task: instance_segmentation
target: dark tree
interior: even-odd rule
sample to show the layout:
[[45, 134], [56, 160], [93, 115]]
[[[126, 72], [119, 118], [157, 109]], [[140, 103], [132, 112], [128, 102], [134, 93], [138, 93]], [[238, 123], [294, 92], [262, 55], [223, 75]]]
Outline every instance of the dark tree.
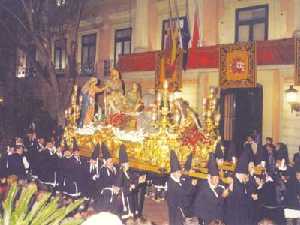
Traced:
[[[0, 26], [15, 47], [24, 51], [30, 59], [33, 65], [37, 79], [40, 79], [47, 84], [47, 89], [52, 102], [52, 107], [49, 112], [53, 119], [57, 120], [63, 113], [69, 102], [69, 98], [72, 87], [76, 81], [78, 74], [78, 70], [76, 60], [78, 31], [83, 10], [88, 0], [0, 0]], [[65, 77], [68, 81], [66, 86], [60, 86], [58, 80], [52, 55], [53, 40], [60, 37], [67, 39], [66, 53], [67, 59], [65, 73]], [[36, 54], [30, 54], [31, 49], [35, 49]], [[49, 101], [50, 99], [46, 99], [43, 101]]]

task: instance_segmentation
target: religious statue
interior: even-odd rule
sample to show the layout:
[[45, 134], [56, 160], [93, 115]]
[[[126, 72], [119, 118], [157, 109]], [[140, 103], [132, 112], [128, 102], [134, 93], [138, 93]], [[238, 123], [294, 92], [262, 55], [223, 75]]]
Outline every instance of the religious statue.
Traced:
[[190, 106], [188, 102], [177, 96], [176, 95], [177, 92], [175, 92], [174, 95], [174, 99], [172, 109], [173, 116], [173, 120], [177, 126], [178, 125], [180, 127], [186, 127], [195, 126], [199, 131], [201, 128], [201, 124], [198, 117], [196, 113]]
[[80, 100], [81, 106], [80, 105], [81, 110], [80, 112], [79, 127], [82, 127], [87, 125], [91, 123], [93, 120], [95, 112], [95, 97], [96, 93], [98, 93], [102, 91], [102, 89], [96, 86], [98, 79], [94, 77], [92, 77], [84, 84], [81, 90], [80, 96]]
[[139, 112], [143, 110], [143, 104], [141, 95], [141, 91], [140, 87], [138, 83], [134, 82], [132, 85], [131, 91], [130, 89], [126, 94], [126, 95], [128, 110], [131, 112]]
[[110, 76], [111, 74], [111, 76], [103, 88], [105, 96], [105, 114], [108, 115], [112, 115], [116, 113], [124, 111], [124, 108], [126, 104], [126, 100], [124, 95], [123, 92], [123, 83], [121, 79], [120, 78], [120, 74], [118, 70], [112, 68]]

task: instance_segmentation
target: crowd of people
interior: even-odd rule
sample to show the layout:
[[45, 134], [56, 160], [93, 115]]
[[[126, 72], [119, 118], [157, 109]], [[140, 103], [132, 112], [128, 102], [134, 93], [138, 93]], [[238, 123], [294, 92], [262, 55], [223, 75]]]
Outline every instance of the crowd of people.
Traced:
[[[22, 181], [35, 180], [41, 187], [45, 187], [55, 195], [63, 195], [67, 201], [78, 198], [85, 198], [85, 216], [101, 212], [110, 212], [128, 224], [153, 224], [142, 219], [145, 195], [150, 186], [156, 186], [156, 195], [162, 198], [166, 195], [170, 225], [197, 224], [212, 224], [245, 225], [264, 224], [264, 221], [272, 220], [274, 224], [299, 225], [300, 203], [300, 151], [294, 155], [293, 160], [289, 160], [287, 148], [283, 143], [273, 144], [272, 138], [267, 138], [265, 146], [259, 144], [249, 135], [238, 158], [233, 153], [231, 160], [236, 166], [235, 172], [222, 171], [220, 166], [224, 161], [224, 152], [221, 144], [217, 145], [215, 153], [209, 155], [207, 179], [197, 179], [188, 175], [193, 171], [192, 164], [192, 155], [190, 155], [183, 167], [179, 162], [174, 151], [170, 151], [170, 174], [163, 176], [156, 175], [148, 172], [135, 170], [129, 166], [127, 151], [125, 145], [121, 145], [119, 151], [119, 164], [115, 166], [109, 149], [105, 143], [97, 144], [90, 159], [82, 157], [75, 139], [72, 146], [68, 146], [55, 133], [49, 138], [39, 137], [34, 130], [30, 130], [24, 138], [16, 138], [10, 143], [2, 154], [0, 162], [0, 178], [3, 185], [8, 177], [15, 176]], [[283, 215], [288, 210], [296, 214], [295, 218], [288, 219]], [[263, 168], [261, 173], [256, 172], [257, 167]], [[226, 149], [225, 152], [232, 152], [232, 149]]]

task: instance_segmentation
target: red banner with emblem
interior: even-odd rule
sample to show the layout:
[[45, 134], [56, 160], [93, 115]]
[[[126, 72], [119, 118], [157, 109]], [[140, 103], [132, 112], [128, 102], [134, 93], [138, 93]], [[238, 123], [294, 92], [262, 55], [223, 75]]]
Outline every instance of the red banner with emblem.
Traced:
[[222, 88], [241, 88], [256, 87], [256, 70], [255, 47], [255, 43], [239, 43], [237, 44], [224, 45], [220, 47], [220, 55], [219, 78], [219, 83]]

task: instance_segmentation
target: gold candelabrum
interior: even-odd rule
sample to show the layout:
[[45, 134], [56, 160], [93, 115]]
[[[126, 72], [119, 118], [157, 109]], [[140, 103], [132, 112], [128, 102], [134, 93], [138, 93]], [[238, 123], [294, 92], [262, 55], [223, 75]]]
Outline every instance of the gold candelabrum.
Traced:
[[202, 150], [201, 154], [202, 152], [201, 160], [208, 160], [208, 157], [210, 152], [214, 152], [216, 145], [220, 140], [221, 138], [219, 134], [219, 124], [221, 119], [221, 115], [219, 111], [218, 94], [218, 89], [215, 87], [210, 87], [208, 96], [207, 98], [203, 98], [203, 132], [208, 140], [210, 140], [210, 143], [205, 146], [205, 150]]
[[219, 110], [218, 104], [217, 93], [218, 89], [214, 87], [210, 87], [209, 93], [208, 97], [203, 99], [203, 109], [204, 127], [204, 131], [208, 136], [209, 138], [214, 139], [218, 138], [219, 134], [218, 127], [219, 129], [219, 124], [221, 117]]
[[71, 96], [70, 108], [69, 106], [65, 111], [65, 124], [63, 140], [61, 141], [67, 141], [65, 142], [69, 145], [72, 145], [73, 139], [74, 138], [76, 138], [76, 133], [75, 133], [77, 126], [77, 122], [79, 118], [80, 114], [80, 109], [79, 104], [77, 104], [78, 89], [77, 85], [74, 85]]
[[[160, 131], [161, 134], [166, 133], [168, 126], [169, 128], [170, 122], [168, 118], [168, 114], [170, 113], [169, 100], [168, 83], [166, 79], [163, 84], [163, 88], [161, 92], [157, 94], [160, 95], [158, 96], [162, 95], [162, 103], [161, 105], [161, 100], [158, 101], [158, 110], [160, 117], [158, 121], [157, 120], [158, 124]], [[159, 98], [160, 100], [160, 97]]]

